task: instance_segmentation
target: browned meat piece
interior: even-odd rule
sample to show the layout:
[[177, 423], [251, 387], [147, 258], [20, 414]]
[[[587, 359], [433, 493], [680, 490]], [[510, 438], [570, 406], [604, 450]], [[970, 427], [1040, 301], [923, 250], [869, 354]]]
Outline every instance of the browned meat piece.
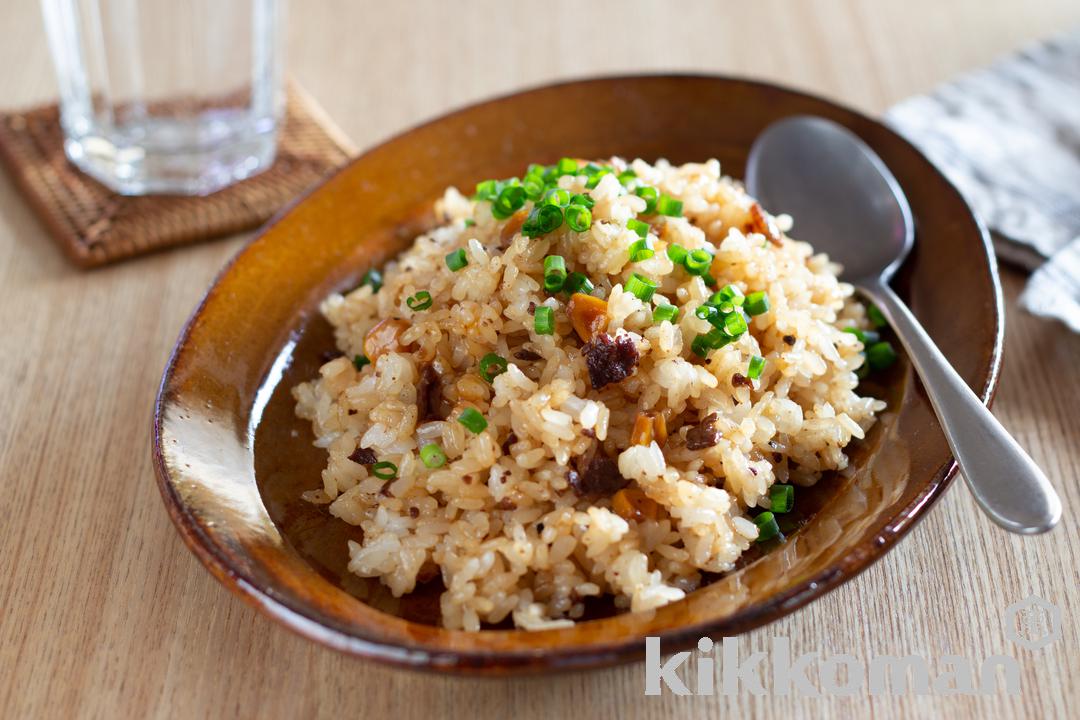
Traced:
[[732, 387], [738, 387], [740, 386], [753, 388], [753, 381], [740, 373], [733, 373], [731, 380]]
[[444, 420], [446, 416], [442, 415], [442, 385], [440, 376], [431, 363], [425, 363], [421, 366], [419, 379], [417, 383], [417, 396], [418, 418], [420, 422], [435, 420]]
[[377, 457], [373, 449], [358, 447], [353, 453], [348, 456], [348, 459], [353, 462], [362, 465], [371, 465], [377, 462]]
[[580, 495], [586, 497], [608, 497], [631, 482], [622, 476], [619, 472], [616, 460], [596, 453], [589, 461], [582, 472], [569, 471], [568, 480], [572, 488]]
[[631, 338], [625, 335], [620, 336], [614, 339], [605, 333], [601, 333], [584, 345], [582, 349], [586, 362], [592, 387], [598, 390], [609, 384], [619, 382], [632, 374], [639, 361], [639, 354]]
[[534, 362], [542, 359], [541, 355], [527, 348], [523, 348], [515, 352], [514, 357], [519, 360], [530, 362]]
[[716, 427], [716, 422], [718, 418], [717, 413], [712, 413], [704, 418], [693, 428], [686, 435], [686, 447], [691, 450], [699, 450], [714, 446], [718, 443], [721, 433]]

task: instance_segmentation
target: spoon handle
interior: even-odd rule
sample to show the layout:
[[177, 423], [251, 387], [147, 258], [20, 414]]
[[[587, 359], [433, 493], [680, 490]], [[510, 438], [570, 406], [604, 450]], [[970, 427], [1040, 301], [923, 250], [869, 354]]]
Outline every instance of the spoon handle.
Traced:
[[945, 435], [970, 490], [978, 503], [996, 524], [1014, 533], [1035, 534], [1050, 530], [1061, 517], [1061, 501], [1045, 475], [961, 378], [902, 300], [882, 281], [860, 287], [881, 310], [898, 336], [924, 385]]

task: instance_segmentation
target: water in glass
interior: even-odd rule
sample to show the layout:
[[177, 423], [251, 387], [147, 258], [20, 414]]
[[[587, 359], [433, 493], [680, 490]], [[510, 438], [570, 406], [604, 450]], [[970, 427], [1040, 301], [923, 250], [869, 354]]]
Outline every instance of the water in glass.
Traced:
[[135, 195], [158, 193], [204, 195], [262, 171], [272, 163], [283, 110], [282, 68], [283, 62], [282, 31], [285, 0], [42, 0], [46, 29], [59, 83], [66, 156], [85, 172], [121, 194]]

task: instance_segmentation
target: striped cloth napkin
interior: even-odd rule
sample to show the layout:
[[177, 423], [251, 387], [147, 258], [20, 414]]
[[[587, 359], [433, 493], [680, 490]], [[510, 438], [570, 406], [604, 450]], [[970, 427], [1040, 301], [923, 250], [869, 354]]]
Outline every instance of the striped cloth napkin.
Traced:
[[985, 68], [965, 75], [927, 94], [903, 101], [886, 112], [886, 122], [916, 144], [950, 178], [992, 230], [998, 258], [1034, 271], [1019, 301], [1022, 307], [1037, 315], [1060, 319], [1075, 332], [1080, 332], [1080, 30], [1030, 47]]

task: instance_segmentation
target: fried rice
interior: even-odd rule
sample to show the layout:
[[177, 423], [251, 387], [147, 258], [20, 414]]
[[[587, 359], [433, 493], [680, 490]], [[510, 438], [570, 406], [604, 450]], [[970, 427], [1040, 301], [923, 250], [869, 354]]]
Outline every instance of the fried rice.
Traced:
[[[515, 627], [534, 630], [570, 625], [584, 614], [587, 599], [610, 595], [618, 608], [643, 612], [678, 600], [701, 585], [707, 574], [727, 572], [759, 536], [759, 516], [774, 484], [811, 486], [824, 472], [846, 468], [845, 446], [864, 435], [885, 403], [857, 393], [864, 348], [858, 335], [844, 329], [868, 327], [865, 310], [828, 258], [789, 236], [791, 217], [769, 215], [712, 161], [682, 165], [611, 159], [608, 173], [567, 172], [550, 181], [560, 189], [590, 199], [591, 224], [581, 232], [563, 224], [546, 234], [526, 233], [539, 200], [531, 200], [511, 214], [493, 213], [492, 199], [470, 199], [451, 187], [435, 205], [442, 224], [417, 238], [411, 248], [381, 269], [381, 279], [326, 299], [320, 308], [333, 327], [340, 356], [322, 365], [317, 378], [294, 388], [298, 416], [311, 421], [317, 445], [329, 453], [321, 484], [303, 496], [363, 531], [361, 542], [348, 542], [350, 572], [378, 579], [398, 597], [441, 577], [441, 621], [446, 628], [475, 631], [511, 619]], [[704, 348], [694, 338], [716, 336], [706, 305], [729, 285], [740, 299], [757, 292], [767, 297], [767, 309], [756, 314], [726, 307], [746, 322], [746, 331]], [[567, 271], [586, 275], [594, 289], [573, 295], [545, 290], [545, 257], [561, 256]], [[682, 205], [680, 213], [660, 214], [633, 188], [649, 186]], [[672, 247], [713, 256], [704, 274], [689, 272]], [[652, 248], [651, 256], [631, 262], [630, 247]], [[551, 308], [553, 328], [544, 333], [545, 308]], [[481, 360], [494, 354], [505, 362], [482, 367]], [[645, 293], [635, 277], [657, 285]]]

